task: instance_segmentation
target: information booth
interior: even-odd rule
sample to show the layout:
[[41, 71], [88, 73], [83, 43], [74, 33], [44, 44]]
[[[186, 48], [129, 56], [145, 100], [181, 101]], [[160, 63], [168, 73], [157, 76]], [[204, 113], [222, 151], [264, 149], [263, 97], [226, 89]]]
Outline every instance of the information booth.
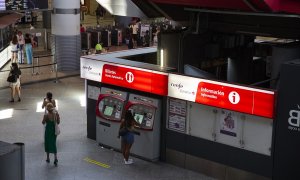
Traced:
[[273, 157], [274, 118], [275, 98], [275, 91], [245, 86], [182, 75], [173, 74], [169, 74], [168, 89], [167, 111], [165, 140], [166, 144], [166, 161], [172, 163], [202, 172], [219, 179], [238, 179], [242, 177], [247, 177], [250, 179], [262, 179], [266, 177], [272, 177]]
[[87, 126], [88, 138], [95, 139], [100, 145], [109, 147], [120, 151], [120, 140], [118, 137], [118, 130], [125, 110], [131, 110], [138, 125], [136, 128], [141, 133], [135, 136], [135, 143], [132, 148], [132, 153], [139, 157], [153, 161], [158, 160], [160, 155], [160, 139], [162, 111], [162, 104], [163, 98], [167, 96], [168, 71], [174, 70], [173, 69], [150, 64], [127, 60], [121, 58], [142, 54], [152, 53], [156, 52], [156, 48], [144, 48], [140, 49], [128, 50], [98, 55], [90, 55], [81, 57], [81, 77], [86, 79], [87, 109]]

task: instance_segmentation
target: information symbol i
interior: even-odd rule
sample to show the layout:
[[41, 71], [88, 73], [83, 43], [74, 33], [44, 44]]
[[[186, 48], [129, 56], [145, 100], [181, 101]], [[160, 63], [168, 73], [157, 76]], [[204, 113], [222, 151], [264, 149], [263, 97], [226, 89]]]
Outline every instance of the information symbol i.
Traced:
[[228, 97], [229, 101], [233, 104], [238, 104], [240, 100], [240, 97], [238, 93], [234, 91], [233, 91], [229, 93]]
[[125, 76], [127, 82], [132, 83], [134, 80], [134, 76], [132, 72], [127, 72]]

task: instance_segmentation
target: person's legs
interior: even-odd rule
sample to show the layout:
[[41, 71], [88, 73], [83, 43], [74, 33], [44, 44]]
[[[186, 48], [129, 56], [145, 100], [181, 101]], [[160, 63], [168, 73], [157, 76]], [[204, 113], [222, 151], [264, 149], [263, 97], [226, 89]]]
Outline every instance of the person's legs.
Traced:
[[122, 138], [121, 143], [121, 150], [124, 158], [125, 160], [125, 149], [126, 143]]
[[125, 147], [125, 160], [128, 161], [129, 157], [130, 151], [132, 144], [126, 144]]
[[17, 52], [13, 52], [12, 55], [12, 61], [13, 63], [17, 63]]
[[18, 101], [21, 101], [21, 94], [20, 85], [16, 85], [18, 86], [15, 86], [15, 90], [17, 93], [18, 97]]
[[13, 84], [11, 87], [11, 98], [10, 102], [14, 102], [15, 90], [15, 86]]
[[28, 64], [32, 64], [33, 56], [33, 52], [31, 51], [33, 51], [31, 43], [29, 46], [29, 51], [28, 49], [29, 55], [29, 57]]
[[46, 155], [47, 154], [46, 162], [49, 163], [50, 162], [49, 153], [47, 151]]
[[32, 45], [30, 44], [26, 44], [25, 47], [27, 62], [27, 64], [31, 64], [32, 62]]
[[58, 153], [54, 153], [54, 164], [56, 167], [58, 163], [57, 154]]
[[18, 58], [19, 64], [23, 64], [24, 62], [24, 54], [23, 49], [24, 47], [23, 46], [25, 45], [21, 44], [19, 45]]

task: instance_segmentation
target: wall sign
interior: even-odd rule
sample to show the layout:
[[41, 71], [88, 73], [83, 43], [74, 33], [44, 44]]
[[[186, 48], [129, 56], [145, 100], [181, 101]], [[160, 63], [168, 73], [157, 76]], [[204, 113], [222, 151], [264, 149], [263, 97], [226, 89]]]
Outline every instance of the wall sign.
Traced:
[[142, 91], [165, 96], [167, 95], [168, 74], [156, 71], [139, 68], [126, 66], [124, 65], [112, 64], [100, 61], [91, 60], [81, 58], [81, 77], [87, 79], [101, 82], [109, 84], [123, 87]]
[[100, 88], [95, 86], [88, 85], [87, 88], [87, 95], [89, 99], [98, 100], [98, 99], [100, 92]]
[[186, 130], [186, 119], [187, 105], [186, 101], [181, 100], [177, 99], [170, 98], [169, 101], [168, 125], [167, 123], [168, 130], [169, 129], [181, 132], [185, 132]]
[[172, 97], [186, 100], [212, 106], [255, 115], [269, 118], [273, 118], [274, 98], [274, 92], [260, 89], [253, 88], [225, 83], [214, 81], [173, 74], [169, 74], [168, 89], [168, 96]]

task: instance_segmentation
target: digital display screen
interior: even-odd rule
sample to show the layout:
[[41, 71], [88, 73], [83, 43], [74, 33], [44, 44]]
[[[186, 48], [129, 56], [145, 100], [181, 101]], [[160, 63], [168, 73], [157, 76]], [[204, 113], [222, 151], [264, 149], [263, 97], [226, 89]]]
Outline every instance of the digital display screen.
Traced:
[[139, 123], [140, 125], [142, 123], [144, 116], [144, 115], [139, 114], [135, 113], [134, 117], [135, 121]]
[[[6, 10], [25, 10], [42, 9], [48, 9], [48, 0], [5, 0], [5, 4]], [[0, 3], [4, 1], [1, 0], [0, 2]]]
[[6, 10], [5, 4], [5, 0], [0, 0], [0, 10]]
[[110, 106], [105, 106], [104, 113], [103, 111], [104, 115], [109, 116], [111, 116], [113, 112], [113, 110], [114, 108]]

